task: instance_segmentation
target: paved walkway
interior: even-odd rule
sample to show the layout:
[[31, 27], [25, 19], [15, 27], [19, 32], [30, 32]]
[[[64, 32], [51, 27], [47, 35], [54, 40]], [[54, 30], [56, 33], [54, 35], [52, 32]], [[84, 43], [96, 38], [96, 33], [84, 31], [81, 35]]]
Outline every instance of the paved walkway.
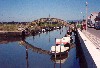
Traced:
[[[92, 63], [89, 57], [91, 57], [86, 53], [88, 52], [91, 56], [92, 59], [95, 64], [96, 64], [97, 68], [100, 68], [100, 52], [99, 48], [98, 50], [99, 46], [95, 46], [97, 45], [90, 41], [92, 40], [89, 39], [89, 35], [90, 36], [88, 32], [87, 33], [87, 37], [85, 32], [85, 35], [84, 32], [79, 31], [81, 30], [78, 30], [79, 34], [85, 45], [86, 46], [82, 46], [83, 48], [86, 60], [87, 60], [88, 68], [95, 68], [94, 64]], [[87, 48], [87, 52], [86, 50]]]
[[85, 35], [96, 47], [96, 48], [100, 50], [100, 38], [99, 38], [87, 31], [86, 33], [86, 31], [82, 31]]

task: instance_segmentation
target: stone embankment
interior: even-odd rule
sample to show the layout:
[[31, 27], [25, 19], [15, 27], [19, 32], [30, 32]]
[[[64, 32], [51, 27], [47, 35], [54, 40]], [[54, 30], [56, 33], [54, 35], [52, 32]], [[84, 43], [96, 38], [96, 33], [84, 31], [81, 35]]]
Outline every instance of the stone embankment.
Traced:
[[4, 37], [11, 36], [21, 36], [22, 34], [22, 32], [20, 31], [0, 31], [0, 37]]

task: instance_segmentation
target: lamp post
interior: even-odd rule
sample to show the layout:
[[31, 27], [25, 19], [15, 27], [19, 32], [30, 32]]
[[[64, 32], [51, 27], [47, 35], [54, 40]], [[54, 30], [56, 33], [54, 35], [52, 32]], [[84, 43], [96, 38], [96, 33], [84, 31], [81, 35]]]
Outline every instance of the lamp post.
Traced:
[[86, 2], [86, 32], [87, 30], [87, 17], [88, 15], [87, 16], [88, 12], [87, 14], [88, 8], [88, 2]]
[[84, 17], [83, 12], [81, 12], [82, 16], [82, 20], [84, 20]]
[[81, 12], [82, 17], [82, 21], [84, 19], [83, 16], [83, 12]]

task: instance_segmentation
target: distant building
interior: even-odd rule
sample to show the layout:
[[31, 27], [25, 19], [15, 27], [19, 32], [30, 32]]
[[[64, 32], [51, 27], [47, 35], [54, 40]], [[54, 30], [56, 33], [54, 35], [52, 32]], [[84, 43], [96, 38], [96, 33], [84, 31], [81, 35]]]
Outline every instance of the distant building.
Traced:
[[95, 22], [98, 21], [100, 21], [100, 13], [99, 11], [98, 16], [96, 16], [95, 20], [94, 18]]
[[57, 18], [51, 18], [52, 20], [52, 22], [57, 22]]
[[95, 21], [95, 18], [98, 16], [99, 12], [95, 12], [91, 13], [91, 14], [88, 18], [88, 23], [93, 23], [94, 25]]
[[40, 18], [40, 22], [46, 22], [47, 19], [45, 18]]
[[100, 13], [99, 11], [98, 16], [96, 16], [94, 26], [95, 29], [100, 29]]
[[50, 18], [50, 16], [47, 18], [42, 18], [32, 21], [38, 23], [42, 23], [55, 24], [60, 23], [64, 24], [66, 21], [60, 19], [54, 18]]

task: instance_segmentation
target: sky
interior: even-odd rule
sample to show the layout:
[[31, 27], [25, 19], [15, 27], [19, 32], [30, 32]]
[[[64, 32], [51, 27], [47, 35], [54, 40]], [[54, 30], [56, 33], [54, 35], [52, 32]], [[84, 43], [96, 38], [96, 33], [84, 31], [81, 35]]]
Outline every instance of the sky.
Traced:
[[49, 17], [49, 13], [50, 15], [50, 17], [58, 18], [66, 21], [69, 20], [78, 20], [83, 19], [83, 15], [85, 19], [86, 13], [86, 7], [85, 2], [88, 2], [88, 15], [89, 15], [93, 12], [99, 12], [100, 10], [100, 0], [0, 0], [0, 22], [7, 22], [14, 21], [18, 22], [27, 21], [31, 21], [41, 18], [45, 18]]

